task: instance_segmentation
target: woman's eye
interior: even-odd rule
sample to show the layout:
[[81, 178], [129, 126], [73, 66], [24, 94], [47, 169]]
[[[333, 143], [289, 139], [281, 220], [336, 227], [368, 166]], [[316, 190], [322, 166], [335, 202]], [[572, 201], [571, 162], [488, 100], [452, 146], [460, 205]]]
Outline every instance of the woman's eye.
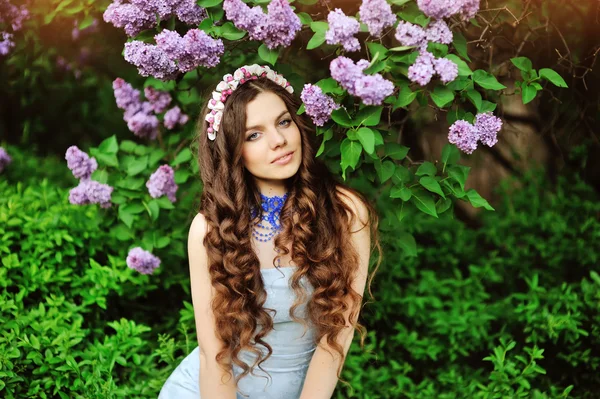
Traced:
[[247, 140], [252, 141], [250, 140], [254, 140], [254, 136], [259, 134], [256, 132], [255, 132], [251, 134], [247, 137]]
[[289, 119], [284, 119], [286, 120], [282, 120], [280, 123], [281, 125], [281, 122], [286, 122], [286, 126], [287, 125], [291, 123], [291, 120]]

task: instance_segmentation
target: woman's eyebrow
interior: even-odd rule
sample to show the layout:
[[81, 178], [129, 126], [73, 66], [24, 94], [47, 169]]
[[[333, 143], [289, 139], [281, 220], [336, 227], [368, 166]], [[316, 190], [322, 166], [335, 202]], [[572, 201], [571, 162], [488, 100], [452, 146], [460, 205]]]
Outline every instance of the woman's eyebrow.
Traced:
[[[258, 129], [259, 128], [264, 126], [260, 125], [254, 125], [256, 126], [247, 127], [246, 130]], [[276, 120], [280, 118], [287, 113], [288, 113], [288, 110], [285, 110], [277, 116]]]

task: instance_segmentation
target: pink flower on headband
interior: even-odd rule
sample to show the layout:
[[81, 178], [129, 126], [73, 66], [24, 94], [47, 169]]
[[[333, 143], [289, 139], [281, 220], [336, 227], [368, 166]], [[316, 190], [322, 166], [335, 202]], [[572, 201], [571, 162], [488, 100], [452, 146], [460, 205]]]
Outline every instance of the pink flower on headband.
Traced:
[[224, 107], [224, 103], [229, 95], [237, 88], [239, 84], [244, 84], [246, 81], [258, 79], [258, 77], [266, 77], [282, 87], [291, 94], [293, 92], [293, 88], [289, 82], [281, 75], [274, 71], [268, 66], [262, 66], [255, 64], [247, 65], [237, 69], [233, 74], [227, 74], [223, 76], [223, 80], [217, 85], [216, 90], [212, 92], [212, 97], [208, 103], [207, 108], [211, 110], [204, 119], [210, 124], [207, 130], [208, 137], [211, 141], [216, 139], [216, 134], [220, 127]]

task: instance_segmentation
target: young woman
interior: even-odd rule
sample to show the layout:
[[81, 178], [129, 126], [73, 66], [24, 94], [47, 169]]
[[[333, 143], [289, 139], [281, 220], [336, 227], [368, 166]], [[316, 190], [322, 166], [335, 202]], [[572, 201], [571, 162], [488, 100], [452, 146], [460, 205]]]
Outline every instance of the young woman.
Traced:
[[199, 163], [203, 188], [200, 211], [191, 224], [187, 241], [198, 346], [177, 368], [163, 386], [158, 399], [324, 399], [332, 396], [356, 328], [360, 331], [362, 347], [366, 332], [357, 319], [368, 278], [369, 288], [379, 263], [368, 277], [371, 248], [380, 248], [377, 238], [377, 217], [373, 209], [359, 193], [337, 182], [323, 163], [316, 159], [315, 127], [305, 115], [296, 115], [301, 102], [292, 95], [293, 89], [282, 76], [265, 66], [250, 65], [225, 76], [202, 111], [198, 126]]

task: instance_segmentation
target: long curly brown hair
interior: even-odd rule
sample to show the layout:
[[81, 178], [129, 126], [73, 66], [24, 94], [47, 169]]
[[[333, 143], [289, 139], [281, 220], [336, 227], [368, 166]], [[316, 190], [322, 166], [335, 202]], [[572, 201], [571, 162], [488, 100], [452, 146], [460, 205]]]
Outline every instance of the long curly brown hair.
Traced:
[[[346, 302], [349, 298], [353, 304], [349, 323], [361, 333], [360, 345], [363, 350], [366, 328], [356, 320], [363, 296], [350, 287], [359, 266], [359, 257], [350, 240], [351, 228], [356, 216], [340, 195], [346, 195], [337, 189], [341, 187], [353, 193], [364, 202], [368, 210], [372, 249], [377, 249], [379, 256], [368, 277], [367, 288], [372, 299], [371, 283], [381, 261], [381, 249], [377, 233], [378, 219], [374, 209], [361, 194], [337, 181], [323, 162], [315, 157], [317, 149], [315, 126], [307, 116], [296, 114], [301, 104], [297, 98], [264, 76], [239, 86], [226, 100], [221, 125], [215, 141], [208, 140], [205, 116], [210, 111], [204, 103], [196, 127], [200, 176], [203, 183], [200, 211], [205, 217], [209, 226], [204, 242], [207, 252], [210, 278], [215, 291], [212, 303], [216, 324], [216, 333], [224, 345], [215, 360], [225, 372], [231, 375], [232, 363], [243, 369], [235, 383], [261, 365], [273, 352], [271, 346], [262, 339], [273, 329], [273, 318], [263, 307], [267, 298], [260, 271], [259, 260], [251, 245], [251, 224], [263, 215], [259, 214], [251, 221], [251, 208], [261, 210], [260, 193], [250, 174], [243, 166], [242, 153], [246, 123], [246, 105], [262, 92], [268, 91], [275, 93], [283, 100], [301, 134], [302, 160], [298, 172], [287, 180], [288, 197], [281, 211], [280, 218], [282, 229], [273, 243], [280, 253], [275, 259], [290, 253], [292, 261], [297, 267], [291, 278], [291, 287], [298, 298], [290, 310], [290, 318], [307, 328], [306, 320], [295, 316], [295, 309], [309, 297], [299, 281], [305, 276], [315, 289], [306, 305], [306, 314], [315, 332], [315, 345], [326, 335], [326, 342], [345, 360], [342, 346], [335, 341], [347, 324], [343, 313], [349, 308]], [[257, 359], [251, 367], [237, 357], [243, 349], [257, 354]], [[269, 353], [265, 356], [254, 345], [263, 345]], [[338, 378], [345, 383], [341, 376], [343, 360], [337, 371]], [[263, 328], [255, 334], [258, 325]]]

